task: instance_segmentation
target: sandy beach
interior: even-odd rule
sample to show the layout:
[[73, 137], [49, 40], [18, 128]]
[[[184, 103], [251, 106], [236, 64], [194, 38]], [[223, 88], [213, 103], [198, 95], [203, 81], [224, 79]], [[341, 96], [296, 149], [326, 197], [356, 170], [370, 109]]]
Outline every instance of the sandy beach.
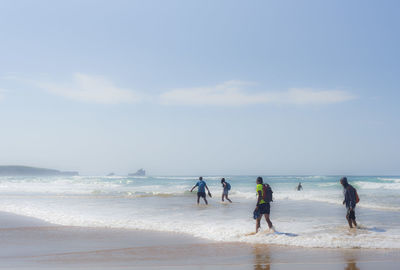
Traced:
[[182, 234], [132, 230], [103, 228], [91, 228], [60, 226], [54, 225], [32, 218], [6, 213], [0, 213], [0, 251], [1, 269], [171, 269], [354, 269], [397, 269], [400, 262], [400, 254], [399, 250], [379, 249], [322, 249], [299, 248], [270, 245], [256, 245], [237, 243], [219, 243], [196, 238]]
[[400, 46], [400, 0], [372, 1], [221, 0], [217, 1], [153, 0], [0, 0], [0, 269], [37, 270], [120, 270], [125, 269], [206, 270], [288, 270], [400, 270]]

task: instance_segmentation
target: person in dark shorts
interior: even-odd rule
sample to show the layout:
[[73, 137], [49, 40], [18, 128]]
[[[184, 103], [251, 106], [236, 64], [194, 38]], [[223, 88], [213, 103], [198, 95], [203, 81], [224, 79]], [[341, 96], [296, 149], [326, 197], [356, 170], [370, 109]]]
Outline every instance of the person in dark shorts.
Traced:
[[340, 183], [341, 183], [344, 189], [343, 191], [344, 195], [344, 199], [343, 204], [347, 206], [346, 207], [347, 211], [346, 218], [351, 229], [353, 226], [357, 227], [356, 218], [355, 216], [356, 198], [357, 197], [355, 188], [349, 184], [346, 177], [344, 177], [340, 179]]
[[207, 189], [208, 193], [209, 196], [212, 197], [208, 187], [202, 177], [199, 177], [199, 181], [194, 185], [190, 191], [191, 192], [192, 192], [194, 188], [198, 187], [197, 198], [197, 203], [198, 205], [200, 201], [200, 197], [202, 197], [205, 203], [208, 204], [206, 197], [205, 189]]
[[223, 188], [222, 199], [223, 202], [225, 197], [227, 201], [228, 200], [231, 204], [232, 202], [228, 197], [229, 191], [231, 187], [229, 183], [225, 181], [225, 178], [223, 178], [222, 177], [221, 182]]
[[256, 212], [260, 213], [259, 214], [256, 219], [256, 234], [260, 228], [260, 224], [263, 214], [265, 218], [270, 230], [272, 229], [273, 231], [273, 225], [270, 219], [270, 203], [265, 201], [264, 198], [264, 194], [263, 181], [262, 177], [258, 177], [256, 181], [257, 185], [256, 187], [257, 195], [257, 203], [255, 211]]

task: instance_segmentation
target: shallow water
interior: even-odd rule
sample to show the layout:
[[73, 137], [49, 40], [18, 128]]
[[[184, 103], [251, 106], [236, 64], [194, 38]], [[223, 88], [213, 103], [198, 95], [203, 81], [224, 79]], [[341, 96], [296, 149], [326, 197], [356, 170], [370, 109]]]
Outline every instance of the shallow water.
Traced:
[[[360, 199], [356, 212], [357, 220], [363, 229], [349, 230], [345, 218], [346, 210], [342, 204], [343, 196], [338, 176], [277, 176], [263, 177], [270, 184], [274, 192], [274, 201], [271, 205], [271, 218], [278, 233], [269, 233], [266, 229], [266, 222], [261, 222], [264, 231], [254, 236], [245, 236], [254, 230], [255, 225], [252, 216], [256, 201], [255, 176], [237, 176], [225, 177], [232, 185], [230, 196], [234, 204], [220, 203], [222, 190], [219, 176], [204, 177], [213, 195], [209, 200], [209, 205], [196, 206], [196, 192], [190, 193], [190, 188], [197, 182], [197, 177], [172, 177], [168, 176], [150, 177], [112, 177], [81, 176], [77, 177], [22, 177], [0, 177], [0, 210], [35, 217], [52, 223], [64, 225], [146, 229], [184, 233], [216, 241], [231, 242], [268, 243], [308, 247], [400, 248], [400, 177], [370, 177], [356, 176], [347, 178], [357, 189]], [[295, 188], [302, 181], [303, 190], [298, 192]]]

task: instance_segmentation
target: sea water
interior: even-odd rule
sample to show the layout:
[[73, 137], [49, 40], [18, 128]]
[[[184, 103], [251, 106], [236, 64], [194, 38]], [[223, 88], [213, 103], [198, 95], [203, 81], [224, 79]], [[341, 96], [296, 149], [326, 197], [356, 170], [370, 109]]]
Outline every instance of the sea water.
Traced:
[[[75, 177], [0, 177], [0, 211], [4, 211], [37, 218], [51, 223], [70, 226], [105, 227], [160, 231], [182, 233], [215, 241], [275, 244], [305, 247], [348, 248], [389, 248], [400, 249], [400, 177], [358, 176], [348, 176], [349, 181], [358, 191], [360, 201], [356, 208], [356, 217], [361, 229], [349, 229], [345, 218], [346, 210], [343, 204], [343, 190], [339, 182], [340, 176], [264, 176], [264, 181], [272, 186], [274, 200], [271, 204], [271, 218], [277, 233], [269, 232], [266, 222], [262, 220], [262, 231], [255, 235], [247, 235], [255, 230], [255, 222], [252, 216], [256, 203], [256, 176], [224, 176], [232, 187], [229, 196], [234, 203], [221, 203], [222, 187], [220, 183], [221, 176], [203, 177], [214, 197], [208, 199], [210, 205], [206, 206], [202, 200], [200, 205], [196, 204], [196, 190], [191, 194], [190, 189], [197, 181], [197, 177], [186, 177], [160, 176], [156, 177], [90, 176], [77, 176]], [[302, 182], [303, 190], [297, 191], [298, 182]]]

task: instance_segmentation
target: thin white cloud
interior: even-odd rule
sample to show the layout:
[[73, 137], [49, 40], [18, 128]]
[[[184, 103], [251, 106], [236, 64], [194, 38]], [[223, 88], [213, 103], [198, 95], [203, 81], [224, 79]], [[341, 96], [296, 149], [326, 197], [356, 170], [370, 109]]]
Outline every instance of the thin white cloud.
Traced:
[[356, 98], [356, 96], [346, 91], [338, 90], [320, 90], [305, 88], [294, 88], [290, 89], [280, 97], [281, 103], [298, 104], [302, 105], [313, 104], [326, 104], [339, 103], [348, 101], [352, 100]]
[[[118, 87], [104, 77], [87, 75], [87, 74], [77, 73], [73, 75], [73, 80], [68, 83], [55, 83], [42, 80], [38, 81], [21, 78], [13, 74], [7, 74], [5, 78], [35, 85], [48, 92], [73, 100], [84, 102], [104, 104], [136, 103], [143, 101], [158, 103], [165, 105], [204, 106], [242, 106], [258, 104], [277, 104], [300, 105], [315, 105], [341, 103], [355, 99], [357, 97], [349, 92], [341, 90], [323, 90], [308, 88], [293, 88], [283, 91], [249, 91], [249, 88], [255, 84], [253, 83], [235, 80], [225, 82], [212, 86], [207, 87], [179, 88], [164, 92], [159, 95], [152, 96], [148, 96], [142, 93]], [[4, 90], [0, 89], [0, 101], [4, 96]]]
[[117, 87], [110, 81], [102, 77], [86, 75], [87, 74], [76, 73], [73, 77], [73, 81], [70, 83], [55, 83], [41, 82], [36, 84], [41, 88], [51, 93], [67, 98], [83, 102], [106, 104], [133, 103], [141, 100], [141, 96], [137, 93], [130, 90]]
[[250, 92], [243, 90], [244, 86], [249, 86], [249, 83], [238, 81], [229, 81], [218, 85], [209, 87], [185, 88], [175, 89], [164, 93], [160, 95], [160, 103], [167, 105], [195, 105], [200, 106], [204, 105], [223, 106], [239, 106], [257, 104], [288, 104], [303, 105], [326, 104], [339, 103], [355, 99], [355, 96], [348, 92], [339, 90], [320, 90], [305, 88], [294, 88], [284, 91], [274, 91]]

